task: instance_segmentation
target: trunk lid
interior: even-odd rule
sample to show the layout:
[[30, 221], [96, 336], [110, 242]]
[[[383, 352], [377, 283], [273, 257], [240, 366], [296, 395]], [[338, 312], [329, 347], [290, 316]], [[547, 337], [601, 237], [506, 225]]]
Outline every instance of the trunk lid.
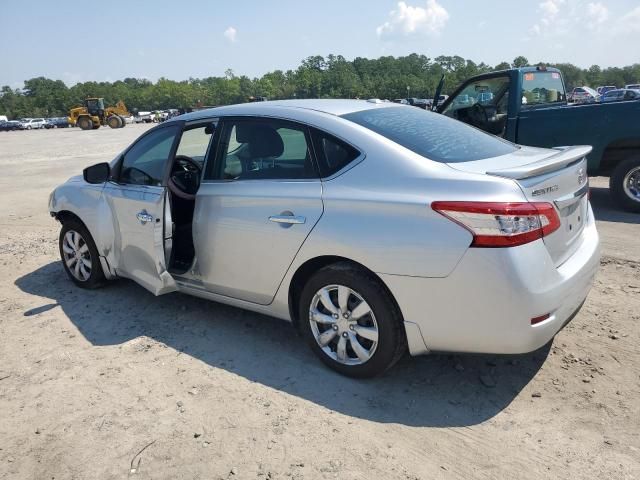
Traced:
[[475, 161], [447, 164], [452, 168], [463, 171], [502, 177], [514, 180], [523, 192], [526, 198], [532, 202], [547, 202], [553, 204], [561, 221], [561, 227], [543, 239], [556, 267], [565, 262], [578, 248], [588, 213], [588, 182], [586, 156], [593, 150], [591, 146], [578, 146], [574, 147], [558, 147], [554, 149], [545, 149], [529, 147], [521, 147], [518, 151], [508, 155]]

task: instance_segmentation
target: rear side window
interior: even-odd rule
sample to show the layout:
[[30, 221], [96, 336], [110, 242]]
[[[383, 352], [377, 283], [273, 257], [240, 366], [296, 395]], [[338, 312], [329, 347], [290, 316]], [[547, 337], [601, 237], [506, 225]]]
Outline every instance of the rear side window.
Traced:
[[327, 177], [332, 175], [340, 170], [361, 155], [360, 151], [329, 134], [314, 129], [312, 132], [312, 141], [316, 154], [321, 177]]
[[509, 154], [517, 150], [515, 145], [443, 115], [416, 108], [404, 107], [386, 107], [355, 112], [344, 115], [342, 117], [369, 129], [420, 155], [431, 160], [444, 163], [454, 163], [472, 161]]

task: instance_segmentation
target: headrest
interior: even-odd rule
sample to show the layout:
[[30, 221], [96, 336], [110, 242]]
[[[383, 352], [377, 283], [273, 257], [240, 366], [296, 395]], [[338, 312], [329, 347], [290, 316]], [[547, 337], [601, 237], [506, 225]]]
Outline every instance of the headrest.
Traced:
[[239, 143], [245, 143], [249, 145], [249, 151], [252, 157], [257, 157], [261, 158], [270, 157], [279, 157], [284, 152], [284, 145], [281, 137], [273, 127], [267, 125], [247, 122], [239, 122], [236, 126], [236, 141]]

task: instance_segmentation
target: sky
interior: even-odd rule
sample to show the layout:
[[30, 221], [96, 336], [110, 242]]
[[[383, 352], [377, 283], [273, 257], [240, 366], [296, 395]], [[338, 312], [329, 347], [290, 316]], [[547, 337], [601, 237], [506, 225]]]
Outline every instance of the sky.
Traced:
[[3, 40], [0, 50], [0, 84], [20, 89], [25, 79], [41, 76], [62, 80], [69, 85], [85, 81], [113, 81], [129, 77], [147, 78], [154, 81], [161, 76], [175, 80], [223, 75], [228, 68], [237, 75], [260, 76], [268, 71], [294, 69], [308, 56], [338, 54], [350, 59], [357, 57], [376, 58], [385, 55], [399, 56], [416, 53], [432, 58], [442, 55], [455, 55], [492, 65], [523, 55], [532, 62], [570, 62], [579, 66], [622, 66], [640, 62], [640, 0], [409, 0], [271, 0], [181, 0], [113, 0], [97, 2], [31, 0], [27, 3], [7, 2], [0, 10], [0, 30]]

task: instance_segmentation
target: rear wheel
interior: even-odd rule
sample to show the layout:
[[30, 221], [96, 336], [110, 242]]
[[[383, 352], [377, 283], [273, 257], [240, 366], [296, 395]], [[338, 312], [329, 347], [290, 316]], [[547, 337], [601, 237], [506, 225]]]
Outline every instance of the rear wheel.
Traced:
[[81, 116], [77, 121], [78, 126], [83, 130], [89, 130], [93, 128], [93, 123], [90, 118], [86, 116]]
[[59, 238], [59, 248], [62, 262], [65, 270], [70, 279], [79, 287], [90, 289], [100, 287], [105, 281], [105, 277], [101, 265], [98, 252], [94, 241], [89, 233], [82, 223], [74, 219], [68, 219], [63, 224]]
[[636, 156], [625, 160], [619, 163], [614, 170], [610, 178], [610, 192], [613, 198], [619, 206], [626, 210], [634, 212], [640, 212], [640, 156]]
[[406, 350], [406, 340], [401, 315], [389, 293], [375, 276], [365, 270], [346, 263], [338, 263], [324, 268], [315, 273], [306, 284], [300, 297], [299, 312], [300, 325], [304, 335], [315, 354], [327, 365], [339, 373], [356, 378], [366, 378], [381, 374], [398, 361]]
[[107, 123], [109, 127], [113, 129], [120, 128], [122, 127], [122, 120], [119, 116], [115, 115], [111, 115], [107, 120]]
[[126, 121], [125, 117], [121, 116], [118, 117], [121, 119], [121, 127], [119, 128], [124, 128], [126, 125]]

